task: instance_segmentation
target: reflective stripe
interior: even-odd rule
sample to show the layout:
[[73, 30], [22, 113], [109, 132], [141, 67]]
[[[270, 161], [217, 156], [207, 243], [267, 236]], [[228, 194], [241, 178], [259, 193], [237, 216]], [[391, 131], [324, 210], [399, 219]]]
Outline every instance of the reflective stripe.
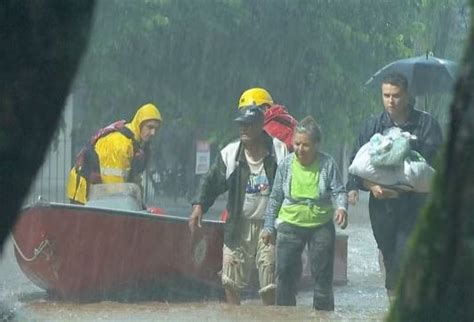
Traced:
[[100, 170], [101, 175], [110, 176], [116, 176], [120, 177], [127, 178], [130, 171], [131, 170], [126, 169], [114, 168], [107, 168], [101, 167]]

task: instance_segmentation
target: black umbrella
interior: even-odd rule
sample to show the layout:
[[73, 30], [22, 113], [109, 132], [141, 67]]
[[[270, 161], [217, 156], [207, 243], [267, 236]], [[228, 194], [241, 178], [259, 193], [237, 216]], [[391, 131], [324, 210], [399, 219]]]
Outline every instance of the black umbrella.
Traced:
[[366, 85], [373, 84], [379, 84], [385, 75], [395, 72], [401, 73], [407, 77], [410, 93], [415, 96], [447, 92], [451, 91], [454, 83], [456, 71], [456, 63], [452, 61], [438, 58], [433, 56], [426, 55], [422, 56], [398, 60], [391, 63], [378, 70], [366, 83]]

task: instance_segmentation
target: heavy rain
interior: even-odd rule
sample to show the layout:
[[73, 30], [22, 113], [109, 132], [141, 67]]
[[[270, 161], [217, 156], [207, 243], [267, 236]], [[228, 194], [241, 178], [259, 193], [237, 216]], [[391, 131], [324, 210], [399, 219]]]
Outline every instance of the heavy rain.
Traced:
[[384, 321], [470, 321], [474, 320], [472, 224], [472, 164], [474, 56], [473, 0], [280, 0], [134, 0], [86, 0], [82, 2], [49, 0], [39, 3], [7, 1], [0, 4], [0, 71], [0, 201], [4, 212], [1, 223], [3, 248], [0, 259], [0, 321]]

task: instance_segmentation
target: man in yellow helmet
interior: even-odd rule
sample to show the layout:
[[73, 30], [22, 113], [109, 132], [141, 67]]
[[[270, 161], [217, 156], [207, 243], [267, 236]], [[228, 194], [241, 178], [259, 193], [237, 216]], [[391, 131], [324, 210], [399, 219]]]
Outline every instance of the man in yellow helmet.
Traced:
[[149, 155], [149, 141], [157, 134], [162, 122], [162, 117], [157, 107], [152, 104], [145, 104], [138, 109], [131, 122], [121, 121], [116, 122], [98, 131], [91, 139], [88, 145], [79, 152], [74, 167], [71, 169], [67, 187], [67, 197], [74, 203], [85, 204], [88, 199], [89, 184], [100, 184], [132, 182], [139, 183]]
[[239, 100], [238, 109], [245, 109], [254, 106], [260, 107], [264, 113], [264, 130], [271, 136], [276, 138], [285, 143], [289, 151], [293, 151], [292, 143], [293, 131], [297, 124], [295, 118], [288, 113], [286, 108], [282, 105], [274, 104], [273, 98], [266, 89], [257, 87], [255, 88], [250, 88], [243, 92]]
[[275, 303], [274, 262], [274, 246], [264, 244], [259, 235], [264, 222], [263, 218], [278, 164], [288, 154], [285, 144], [279, 140], [268, 135], [263, 129], [264, 116], [262, 110], [257, 107], [239, 110], [239, 116], [234, 120], [239, 129], [240, 139], [230, 143], [221, 150], [214, 163], [201, 182], [197, 199], [193, 203], [193, 208], [189, 221], [189, 226], [192, 233], [196, 232], [201, 226], [202, 217], [214, 203], [218, 196], [226, 192], [228, 197], [226, 208], [228, 215], [224, 228], [223, 262], [221, 276], [221, 280], [225, 291], [227, 302], [233, 304], [241, 304], [241, 293], [249, 284], [252, 271], [256, 266], [259, 274], [260, 295], [264, 304], [271, 305]]

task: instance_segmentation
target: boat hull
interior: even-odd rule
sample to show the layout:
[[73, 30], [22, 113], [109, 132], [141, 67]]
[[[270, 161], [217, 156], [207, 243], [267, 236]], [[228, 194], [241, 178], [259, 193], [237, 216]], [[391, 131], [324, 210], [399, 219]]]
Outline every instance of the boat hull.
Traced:
[[159, 216], [142, 212], [124, 211], [63, 204], [41, 203], [23, 210], [12, 235], [16, 243], [15, 252], [19, 266], [28, 278], [40, 287], [62, 298], [83, 299], [117, 297], [123, 296], [130, 297], [153, 293], [169, 296], [170, 287], [184, 294], [191, 294], [198, 285], [218, 288], [220, 284], [218, 276], [222, 263], [223, 223], [216, 221], [204, 221], [203, 226], [198, 235], [190, 236], [186, 218], [163, 215]]

